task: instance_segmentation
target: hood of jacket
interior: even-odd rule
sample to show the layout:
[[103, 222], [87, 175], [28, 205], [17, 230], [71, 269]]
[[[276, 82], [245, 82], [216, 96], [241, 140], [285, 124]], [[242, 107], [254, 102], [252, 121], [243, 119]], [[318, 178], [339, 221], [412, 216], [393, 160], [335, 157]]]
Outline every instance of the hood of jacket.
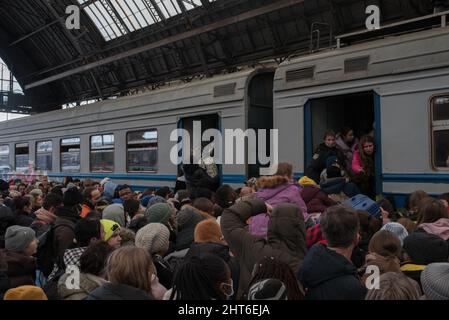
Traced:
[[76, 207], [72, 207], [60, 206], [62, 207], [57, 207], [55, 211], [55, 215], [60, 218], [66, 219], [70, 221], [75, 223], [79, 221], [81, 218], [75, 208]]
[[186, 255], [186, 259], [187, 257], [196, 256], [201, 256], [207, 253], [211, 253], [217, 255], [221, 258], [226, 262], [230, 261], [229, 247], [223, 244], [219, 243], [193, 243], [190, 247], [190, 248], [187, 254]]
[[417, 227], [422, 229], [426, 232], [430, 234], [436, 235], [443, 239], [447, 241], [449, 238], [449, 219], [447, 218], [441, 218], [435, 222], [431, 223], [422, 223]]
[[305, 241], [306, 234], [304, 218], [299, 209], [295, 204], [282, 203], [275, 207], [268, 223], [267, 238], [268, 242], [273, 248], [285, 251], [291, 255], [298, 258], [303, 259], [306, 252], [306, 239]]
[[86, 300], [155, 300], [152, 296], [143, 290], [130, 286], [122, 284], [113, 284], [108, 282], [101, 286], [96, 289], [90, 293]]
[[80, 273], [79, 284], [79, 289], [71, 289], [67, 288], [66, 283], [67, 277], [68, 279], [69, 274], [64, 274], [58, 282], [58, 294], [61, 299], [68, 300], [81, 300], [87, 297], [89, 293], [108, 282], [104, 279], [92, 274]]
[[356, 276], [357, 274], [357, 269], [352, 263], [343, 256], [329, 249], [325, 246], [320, 244], [315, 244], [309, 251], [303, 262], [303, 264], [299, 272], [299, 280], [303, 283], [305, 287], [316, 287], [321, 284], [336, 278], [349, 275]]

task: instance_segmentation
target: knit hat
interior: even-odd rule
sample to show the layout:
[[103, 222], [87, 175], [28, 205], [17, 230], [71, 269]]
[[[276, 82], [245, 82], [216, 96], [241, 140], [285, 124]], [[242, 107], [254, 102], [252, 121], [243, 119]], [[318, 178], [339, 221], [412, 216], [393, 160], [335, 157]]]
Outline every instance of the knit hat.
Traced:
[[116, 184], [111, 181], [108, 181], [104, 184], [103, 189], [104, 189], [103, 194], [105, 196], [112, 199], [113, 197], [114, 199], [114, 194], [117, 187], [117, 184]]
[[164, 198], [160, 196], [156, 195], [154, 196], [150, 199], [149, 200], [146, 207], [150, 207], [155, 204], [160, 203], [166, 203], [166, 202], [165, 198]]
[[25, 286], [21, 286], [14, 288], [10, 289], [6, 292], [4, 296], [4, 300], [48, 300], [47, 296], [46, 295], [42, 289], [38, 287], [30, 285], [23, 285]]
[[64, 206], [70, 207], [75, 206], [82, 203], [83, 202], [83, 198], [77, 187], [72, 187], [67, 189], [64, 193], [63, 198], [63, 202]]
[[195, 227], [198, 223], [204, 219], [198, 211], [192, 207], [185, 207], [185, 208], [178, 212], [176, 219], [176, 220], [178, 224], [178, 230], [181, 230], [187, 228], [195, 228]]
[[415, 232], [405, 238], [404, 241], [403, 247], [406, 252], [410, 257], [413, 263], [416, 264], [425, 265], [436, 262], [448, 262], [448, 243], [444, 240], [437, 236], [423, 232]]
[[103, 227], [104, 231], [104, 241], [108, 241], [113, 235], [115, 231], [120, 229], [120, 225], [114, 221], [109, 220], [105, 219], [101, 219], [100, 221]]
[[287, 292], [286, 287], [283, 282], [277, 279], [267, 279], [257, 282], [250, 287], [248, 294], [248, 300], [287, 300]]
[[18, 226], [19, 225], [14, 225], [7, 228], [5, 235], [5, 248], [10, 251], [17, 252], [23, 252], [36, 237], [34, 230], [28, 227]]
[[403, 245], [403, 241], [408, 235], [408, 233], [404, 226], [399, 223], [395, 222], [389, 222], [382, 227], [381, 230], [386, 230], [391, 232], [397, 235], [401, 242], [401, 245]]
[[298, 180], [298, 182], [301, 186], [310, 185], [315, 185], [316, 187], [317, 183], [314, 180], [309, 178], [310, 177], [304, 176], [302, 177]]
[[40, 189], [34, 189], [32, 190], [31, 190], [29, 194], [33, 196], [33, 197], [42, 196], [43, 194], [42, 190]]
[[153, 254], [167, 251], [169, 246], [169, 242], [170, 232], [166, 226], [160, 223], [150, 223], [145, 226], [138, 231], [136, 235], [135, 244], [136, 246], [147, 250], [151, 254]]
[[200, 222], [196, 225], [194, 233], [194, 241], [197, 243], [220, 243], [223, 236], [219, 225], [215, 219], [207, 219]]
[[167, 224], [172, 212], [171, 206], [167, 203], [157, 203], [153, 205], [150, 205], [152, 206], [146, 208], [144, 215], [149, 223], [158, 223]]
[[109, 205], [104, 209], [102, 214], [102, 218], [105, 219], [113, 221], [117, 223], [122, 227], [125, 227], [126, 225], [124, 208], [123, 205], [119, 204], [113, 204]]
[[152, 195], [147, 195], [143, 197], [140, 200], [141, 205], [145, 207], [145, 208], [147, 207], [149, 202], [154, 196]]
[[426, 299], [433, 300], [449, 300], [449, 263], [431, 263], [422, 271], [421, 276], [421, 283]]
[[332, 165], [327, 167], [326, 172], [327, 178], [331, 178], [342, 177], [341, 173], [341, 169], [339, 167]]

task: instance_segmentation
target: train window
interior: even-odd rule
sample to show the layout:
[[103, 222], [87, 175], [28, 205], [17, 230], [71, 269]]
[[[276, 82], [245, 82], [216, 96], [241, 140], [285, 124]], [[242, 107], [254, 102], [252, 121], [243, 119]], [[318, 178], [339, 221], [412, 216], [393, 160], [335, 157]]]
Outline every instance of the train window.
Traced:
[[0, 145], [0, 167], [3, 168], [9, 167], [10, 162], [9, 159], [9, 145]]
[[114, 135], [110, 134], [100, 135], [91, 136], [90, 143], [90, 168], [91, 172], [113, 172], [114, 164]]
[[157, 155], [158, 143], [158, 135], [156, 129], [151, 130], [128, 132], [127, 135], [127, 172], [156, 172], [157, 170], [158, 159]]
[[24, 172], [28, 169], [29, 161], [29, 147], [28, 143], [20, 143], [15, 145], [15, 159], [16, 171], [20, 172]]
[[52, 141], [41, 141], [36, 143], [36, 170], [51, 171], [52, 169]]
[[73, 138], [61, 139], [61, 172], [80, 172], [80, 138], [78, 137]]
[[443, 96], [439, 96], [432, 98], [431, 103], [432, 125], [432, 163], [434, 168], [449, 168], [449, 95], [445, 95]]
[[433, 117], [433, 121], [449, 120], [449, 94], [448, 96], [444, 96], [436, 97], [432, 99], [432, 105], [433, 113], [432, 111]]

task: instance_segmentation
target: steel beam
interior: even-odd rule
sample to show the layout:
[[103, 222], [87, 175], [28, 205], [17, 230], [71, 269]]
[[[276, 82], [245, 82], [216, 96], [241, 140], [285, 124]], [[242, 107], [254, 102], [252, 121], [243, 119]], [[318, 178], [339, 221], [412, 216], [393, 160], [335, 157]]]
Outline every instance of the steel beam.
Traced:
[[304, 2], [304, 0], [281, 0], [269, 5], [253, 10], [241, 14], [236, 16], [224, 19], [220, 21], [173, 36], [133, 49], [103, 59], [99, 61], [94, 62], [45, 78], [29, 84], [25, 85], [25, 90], [40, 86], [72, 75], [87, 71], [100, 66], [104, 65], [132, 56], [179, 41], [193, 37], [234, 24], [262, 15], [288, 7], [299, 4]]

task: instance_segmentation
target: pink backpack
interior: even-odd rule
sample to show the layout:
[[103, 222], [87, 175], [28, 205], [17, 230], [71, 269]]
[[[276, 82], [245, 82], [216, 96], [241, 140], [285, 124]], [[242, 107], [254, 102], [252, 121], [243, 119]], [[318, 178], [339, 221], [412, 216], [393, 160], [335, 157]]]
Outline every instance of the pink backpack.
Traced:
[[266, 238], [267, 236], [268, 223], [270, 218], [269, 214], [265, 213], [263, 213], [252, 217], [250, 221], [249, 228], [249, 230], [250, 234], [263, 237]]

